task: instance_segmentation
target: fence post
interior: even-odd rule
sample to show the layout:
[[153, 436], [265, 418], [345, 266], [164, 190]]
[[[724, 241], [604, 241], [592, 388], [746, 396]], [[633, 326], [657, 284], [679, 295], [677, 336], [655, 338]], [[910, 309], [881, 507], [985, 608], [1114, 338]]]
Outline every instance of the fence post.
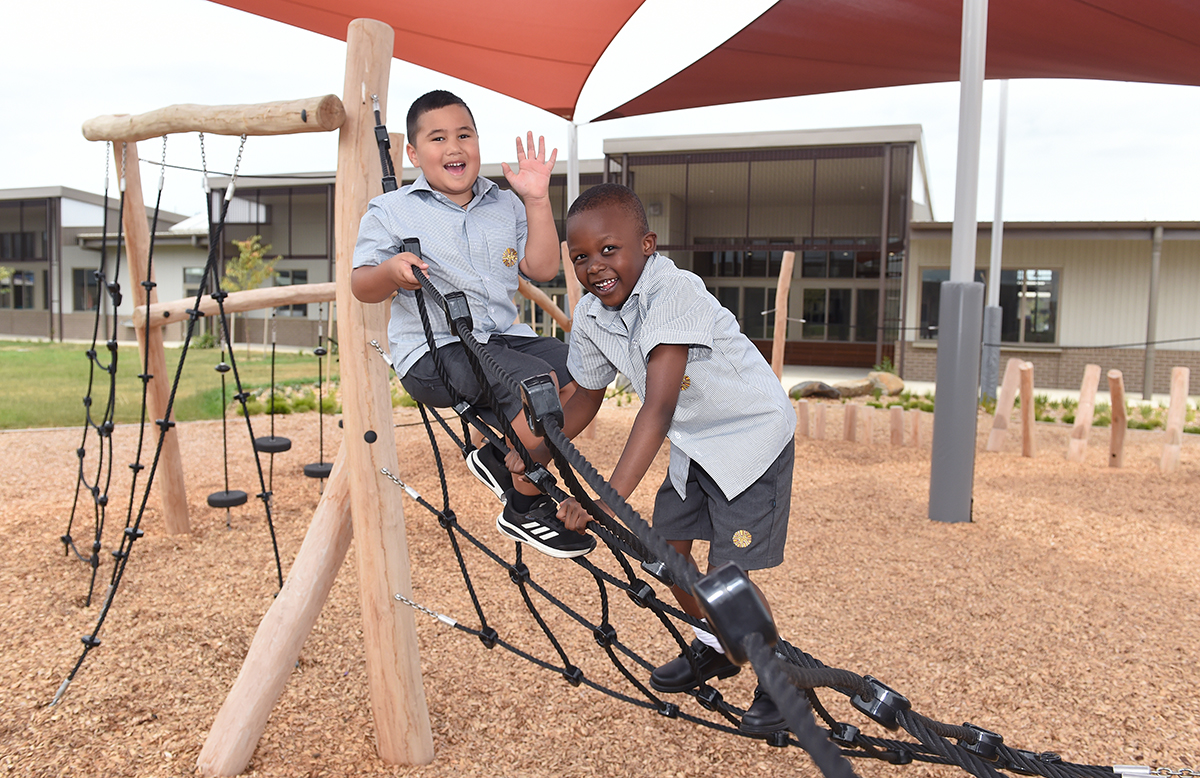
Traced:
[[921, 411], [917, 409], [910, 410], [911, 422], [911, 445], [915, 448], [921, 447]]
[[797, 404], [797, 430], [799, 437], [805, 438], [809, 437], [809, 403], [805, 400], [800, 400]]
[[891, 440], [891, 446], [903, 446], [903, 406], [895, 405], [890, 407], [889, 411]]
[[844, 432], [844, 440], [851, 442], [856, 442], [857, 426], [857, 415], [858, 405], [851, 403], [844, 406], [844, 416], [843, 420]]
[[814, 438], [818, 440], [825, 440], [826, 417], [827, 407], [825, 403], [817, 403], [815, 409], [815, 423]]
[[1111, 399], [1111, 426], [1109, 467], [1119, 468], [1123, 466], [1123, 448], [1127, 425], [1126, 404], [1124, 392], [1123, 375], [1120, 370], [1112, 369], [1107, 374]]
[[1088, 364], [1085, 369], [1075, 421], [1068, 444], [1067, 461], [1082, 462], [1085, 457], [1094, 414], [1095, 399], [1100, 373], [1100, 365]]

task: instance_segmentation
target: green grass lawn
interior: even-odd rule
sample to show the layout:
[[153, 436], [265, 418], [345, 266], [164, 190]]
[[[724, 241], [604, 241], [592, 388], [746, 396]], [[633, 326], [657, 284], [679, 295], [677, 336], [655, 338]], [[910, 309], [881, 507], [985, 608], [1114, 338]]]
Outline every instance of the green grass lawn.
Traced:
[[[105, 366], [113, 360], [102, 343], [94, 372], [86, 353], [88, 345], [0, 341], [0, 429], [82, 426], [85, 416], [83, 401], [91, 379], [93, 416], [101, 419], [110, 394], [110, 378]], [[221, 418], [221, 377], [215, 368], [221, 359], [221, 350], [189, 348], [173, 409], [178, 422]], [[142, 362], [136, 344], [122, 344], [118, 347], [114, 415], [116, 423], [136, 423], [140, 420], [142, 396]], [[276, 352], [275, 377], [277, 386], [317, 383], [318, 361], [310, 349], [302, 353]], [[253, 351], [248, 355], [243, 345], [237, 344], [235, 354], [238, 374], [247, 390], [269, 388], [271, 373], [270, 352]], [[174, 381], [182, 349], [166, 349], [168, 380]], [[232, 370], [226, 373], [228, 402], [232, 403], [236, 390]], [[337, 375], [336, 357], [331, 367], [327, 358], [324, 369]]]

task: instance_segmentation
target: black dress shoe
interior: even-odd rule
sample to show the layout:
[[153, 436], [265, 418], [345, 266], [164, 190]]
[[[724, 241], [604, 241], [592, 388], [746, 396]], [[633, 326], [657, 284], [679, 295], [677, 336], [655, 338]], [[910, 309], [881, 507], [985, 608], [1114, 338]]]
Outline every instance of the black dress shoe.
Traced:
[[658, 691], [669, 693], [686, 691], [711, 678], [726, 678], [737, 674], [742, 669], [728, 660], [724, 653], [710, 647], [696, 639], [691, 644], [690, 650], [694, 656], [696, 667], [699, 672], [698, 676], [687, 656], [683, 654], [654, 670], [650, 678], [650, 686]]
[[775, 732], [787, 729], [788, 725], [782, 713], [761, 686], [756, 686], [752, 704], [743, 717], [739, 727], [740, 732], [751, 735], [768, 735]]

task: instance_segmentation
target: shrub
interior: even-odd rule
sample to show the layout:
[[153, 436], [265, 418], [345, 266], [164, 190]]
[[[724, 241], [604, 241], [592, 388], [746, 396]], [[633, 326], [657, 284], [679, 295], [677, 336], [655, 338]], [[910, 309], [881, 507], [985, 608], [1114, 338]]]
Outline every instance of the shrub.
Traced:
[[1093, 427], [1107, 427], [1111, 426], [1112, 421], [1110, 416], [1106, 413], [1097, 413], [1093, 420]]
[[1076, 417], [1073, 412], [1067, 412], [1062, 416], [1062, 421], [1067, 424], [1074, 424]]
[[898, 373], [892, 361], [889, 357], [883, 357], [880, 363], [874, 365], [872, 369], [877, 372], [883, 372], [895, 374]]

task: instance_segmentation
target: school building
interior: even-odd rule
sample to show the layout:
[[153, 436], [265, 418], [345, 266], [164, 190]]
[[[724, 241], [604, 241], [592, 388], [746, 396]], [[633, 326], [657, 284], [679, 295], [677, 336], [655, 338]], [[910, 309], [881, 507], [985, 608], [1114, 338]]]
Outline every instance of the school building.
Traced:
[[[785, 132], [607, 139], [603, 159], [581, 161], [580, 190], [606, 180], [626, 183], [642, 198], [662, 253], [702, 277], [713, 294], [738, 317], [744, 332], [769, 356], [775, 316], [788, 315], [785, 363], [869, 368], [888, 359], [909, 381], [935, 379], [939, 283], [949, 279], [951, 224], [934, 220], [919, 125]], [[1147, 340], [1154, 340], [1154, 388], [1165, 391], [1171, 366], [1200, 369], [1200, 222], [1046, 223], [1005, 223], [1001, 278], [989, 279], [990, 224], [979, 225], [976, 279], [999, 284], [1002, 313], [1001, 360], [1014, 356], [1033, 362], [1039, 388], [1076, 388], [1087, 363], [1123, 370], [1127, 391], [1141, 392]], [[94, 276], [104, 244], [109, 263], [115, 262], [116, 202], [110, 199], [107, 239], [103, 230], [104, 198], [64, 187], [0, 190], [0, 265], [14, 272], [0, 287], [0, 335], [57, 339], [91, 338], [98, 292]], [[239, 178], [219, 250], [222, 261], [236, 251], [230, 241], [258, 234], [281, 257], [274, 285], [333, 281], [333, 173]], [[206, 219], [159, 213], [153, 260], [160, 301], [194, 295], [208, 254]], [[269, 320], [281, 345], [316, 346], [318, 322], [330, 316], [329, 306], [311, 303], [237, 317], [237, 338], [261, 342]], [[564, 161], [560, 160], [551, 191], [561, 236], [568, 204]], [[123, 257], [119, 273], [125, 299], [117, 313], [121, 336], [132, 339], [130, 292]], [[774, 298], [785, 251], [795, 252], [789, 298], [783, 307]], [[551, 318], [526, 302], [524, 315], [546, 334], [561, 335]], [[567, 309], [564, 278], [541, 286]], [[505, 186], [499, 165], [484, 165], [483, 175]], [[213, 198], [221, 198], [228, 180], [213, 177]], [[181, 324], [167, 329], [168, 341], [182, 338]]]

